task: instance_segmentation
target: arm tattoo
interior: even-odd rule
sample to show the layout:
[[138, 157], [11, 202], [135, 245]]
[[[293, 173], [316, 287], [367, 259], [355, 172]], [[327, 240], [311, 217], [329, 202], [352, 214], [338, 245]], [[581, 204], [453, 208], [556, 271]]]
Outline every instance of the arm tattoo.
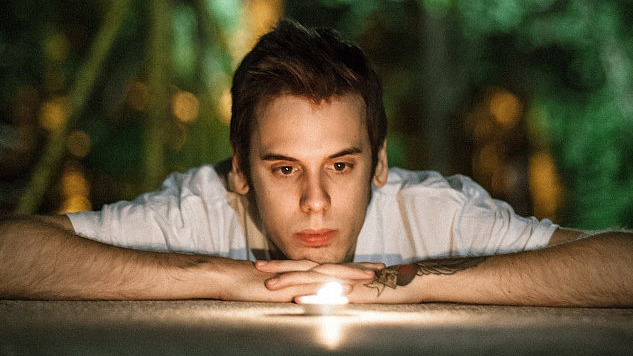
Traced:
[[392, 266], [377, 271], [373, 281], [364, 286], [378, 289], [378, 297], [384, 290], [386, 286], [395, 290], [397, 286], [405, 286], [412, 282], [415, 276], [432, 275], [452, 275], [460, 271], [477, 266], [487, 258], [485, 257], [467, 257], [465, 258], [439, 259], [421, 261], [409, 264]]

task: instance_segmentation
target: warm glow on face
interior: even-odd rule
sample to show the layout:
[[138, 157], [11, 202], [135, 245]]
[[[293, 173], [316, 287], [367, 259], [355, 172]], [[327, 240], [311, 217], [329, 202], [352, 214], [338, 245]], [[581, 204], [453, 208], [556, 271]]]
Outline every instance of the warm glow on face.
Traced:
[[250, 142], [251, 187], [268, 238], [290, 259], [306, 259], [320, 263], [340, 263], [352, 259], [358, 235], [362, 227], [370, 198], [372, 171], [371, 146], [365, 123], [365, 106], [361, 96], [347, 95], [315, 103], [311, 99], [288, 95], [282, 95], [259, 106]]

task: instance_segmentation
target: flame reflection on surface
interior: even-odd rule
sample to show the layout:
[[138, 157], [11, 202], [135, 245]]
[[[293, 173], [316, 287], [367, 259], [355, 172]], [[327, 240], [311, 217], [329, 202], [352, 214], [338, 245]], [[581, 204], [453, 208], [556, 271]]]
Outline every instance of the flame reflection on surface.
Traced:
[[321, 316], [319, 322], [318, 337], [318, 341], [330, 350], [336, 349], [340, 344], [344, 336], [343, 331], [342, 321], [339, 317], [335, 316]]

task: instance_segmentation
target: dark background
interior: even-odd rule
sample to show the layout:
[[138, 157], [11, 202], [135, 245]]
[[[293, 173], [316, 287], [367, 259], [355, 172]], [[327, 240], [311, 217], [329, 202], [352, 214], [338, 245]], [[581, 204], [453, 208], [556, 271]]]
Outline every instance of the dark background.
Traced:
[[633, 227], [633, 98], [633, 1], [620, 0], [364, 0], [275, 1], [153, 0], [4, 0], [0, 15], [0, 213], [53, 213], [98, 208], [105, 203], [131, 198], [144, 191], [156, 189], [168, 173], [222, 160], [231, 154], [228, 142], [229, 90], [232, 71], [254, 41], [280, 17], [291, 17], [308, 26], [332, 26], [365, 49], [384, 81], [389, 124], [388, 152], [391, 166], [437, 170], [446, 175], [458, 173], [470, 175], [496, 197], [510, 202], [520, 214], [549, 218], [565, 226], [595, 229]]

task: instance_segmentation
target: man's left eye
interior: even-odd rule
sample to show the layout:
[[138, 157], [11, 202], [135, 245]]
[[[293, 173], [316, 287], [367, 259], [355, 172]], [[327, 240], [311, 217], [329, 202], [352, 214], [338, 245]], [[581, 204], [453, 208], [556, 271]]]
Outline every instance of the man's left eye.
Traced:
[[333, 167], [335, 171], [343, 171], [350, 167], [351, 166], [346, 163], [342, 162], [337, 162], [333, 164]]
[[289, 166], [283, 166], [278, 169], [281, 174], [284, 175], [290, 175], [293, 171], [293, 167]]

